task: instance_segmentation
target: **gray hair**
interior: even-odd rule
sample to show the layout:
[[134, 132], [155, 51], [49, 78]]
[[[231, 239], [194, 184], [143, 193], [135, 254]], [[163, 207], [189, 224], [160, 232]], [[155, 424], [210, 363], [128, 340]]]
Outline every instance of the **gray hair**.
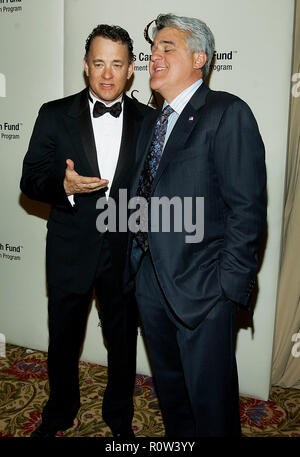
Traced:
[[158, 31], [166, 27], [173, 27], [188, 33], [186, 39], [186, 43], [188, 50], [191, 54], [195, 52], [205, 52], [207, 56], [207, 61], [202, 69], [203, 77], [204, 79], [208, 74], [215, 47], [215, 41], [212, 32], [206, 24], [198, 19], [186, 17], [180, 17], [170, 13], [171, 14], [159, 14], [155, 21], [156, 26], [153, 30], [153, 36], [154, 38]]

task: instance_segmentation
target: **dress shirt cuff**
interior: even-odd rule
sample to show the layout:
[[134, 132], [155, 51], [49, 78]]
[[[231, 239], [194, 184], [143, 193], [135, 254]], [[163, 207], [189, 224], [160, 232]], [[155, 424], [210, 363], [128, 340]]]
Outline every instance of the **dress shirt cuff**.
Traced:
[[69, 195], [68, 198], [69, 201], [72, 206], [75, 206], [74, 197], [73, 193], [72, 195]]

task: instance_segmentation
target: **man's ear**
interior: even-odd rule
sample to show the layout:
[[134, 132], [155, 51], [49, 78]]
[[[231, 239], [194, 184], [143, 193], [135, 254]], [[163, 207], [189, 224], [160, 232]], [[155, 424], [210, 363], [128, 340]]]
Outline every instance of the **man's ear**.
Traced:
[[127, 77], [128, 81], [132, 75], [134, 71], [134, 61], [133, 61], [129, 64]]
[[85, 56], [83, 60], [84, 68], [85, 73], [88, 78], [89, 76], [89, 70], [87, 61], [86, 56]]
[[194, 56], [193, 65], [195, 69], [199, 69], [203, 68], [207, 60], [207, 56], [205, 52], [201, 52], [197, 53], [194, 53]]

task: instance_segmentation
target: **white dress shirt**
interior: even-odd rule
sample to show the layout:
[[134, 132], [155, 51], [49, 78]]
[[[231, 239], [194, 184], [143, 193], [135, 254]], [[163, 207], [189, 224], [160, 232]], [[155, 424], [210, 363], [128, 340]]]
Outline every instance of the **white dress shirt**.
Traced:
[[[181, 113], [191, 98], [203, 82], [203, 79], [199, 79], [194, 83], [183, 91], [174, 99], [172, 101], [169, 105], [173, 108], [174, 112], [169, 116], [168, 121], [167, 129], [164, 143], [164, 147]], [[163, 105], [163, 109], [169, 104], [165, 101]]]
[[[109, 113], [105, 113], [105, 114], [96, 118], [93, 117], [93, 111], [94, 103], [98, 100], [90, 91], [89, 105], [95, 142], [97, 153], [97, 158], [101, 179], [105, 179], [109, 180], [108, 187], [106, 194], [108, 196], [109, 195], [117, 164], [119, 156], [121, 142], [123, 121], [123, 114], [124, 102], [121, 97], [117, 100], [105, 105], [107, 106], [111, 106], [119, 101], [122, 103], [122, 111], [119, 117], [116, 118]], [[74, 204], [74, 196], [71, 195], [67, 197], [73, 206]], [[76, 162], [74, 167], [76, 172]]]

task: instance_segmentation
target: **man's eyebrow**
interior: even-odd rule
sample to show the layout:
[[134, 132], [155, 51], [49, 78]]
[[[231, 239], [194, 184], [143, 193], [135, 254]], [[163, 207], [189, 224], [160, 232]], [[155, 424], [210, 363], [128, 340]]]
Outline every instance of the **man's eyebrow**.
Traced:
[[[93, 59], [94, 64], [96, 62], [104, 62], [104, 59], [100, 58], [97, 58]], [[114, 58], [113, 63], [123, 63], [123, 60], [121, 59], [115, 59]]]
[[152, 44], [151, 49], [156, 45], [157, 46], [159, 44], [165, 44], [173, 46], [175, 46], [175, 43], [173, 41], [169, 40], [162, 40], [156, 43], [156, 44], [154, 43]]
[[162, 40], [161, 43], [166, 44], [172, 45], [175, 46], [175, 43], [172, 41], [166, 40]]

